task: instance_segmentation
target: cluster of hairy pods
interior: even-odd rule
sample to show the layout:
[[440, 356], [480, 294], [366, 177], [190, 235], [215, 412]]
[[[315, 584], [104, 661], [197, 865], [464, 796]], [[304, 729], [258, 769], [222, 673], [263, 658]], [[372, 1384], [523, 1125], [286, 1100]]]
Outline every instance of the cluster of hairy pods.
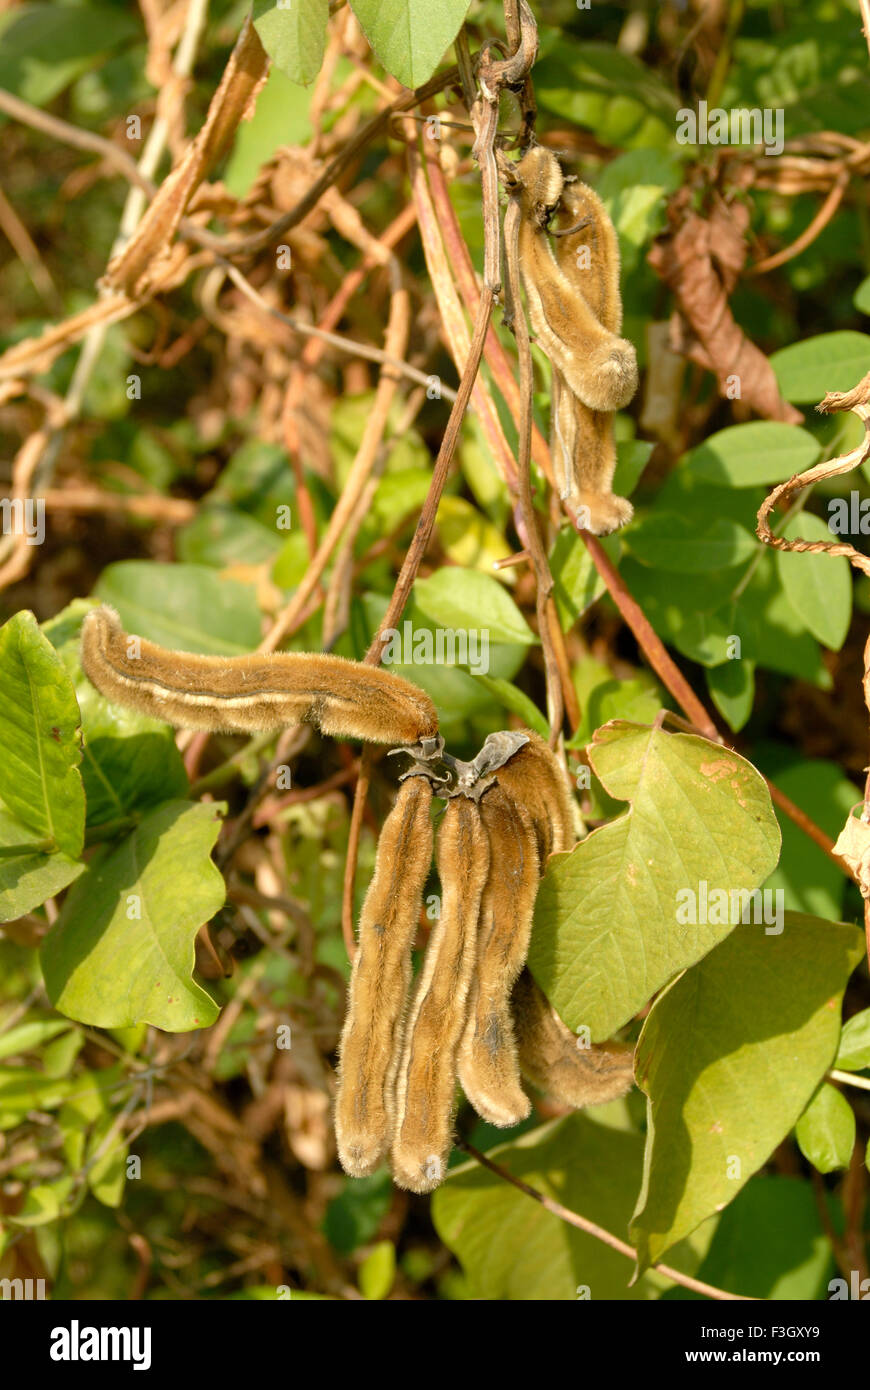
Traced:
[[[567, 1106], [581, 1106], [621, 1096], [632, 1083], [631, 1049], [617, 1043], [582, 1048], [525, 969], [539, 880], [550, 855], [574, 844], [571, 798], [561, 765], [544, 741], [531, 731], [492, 734], [473, 762], [462, 762], [445, 753], [434, 706], [424, 691], [390, 672], [325, 654], [281, 653], [224, 658], [171, 651], [124, 632], [117, 614], [103, 605], [87, 614], [82, 627], [81, 662], [91, 682], [108, 698], [175, 725], [204, 731], [265, 732], [307, 721], [332, 736], [392, 745], [412, 758], [379, 839], [374, 874], [363, 905], [340, 1052], [336, 1123], [339, 1157], [347, 1173], [363, 1177], [388, 1158], [397, 1184], [417, 1192], [431, 1191], [444, 1177], [451, 1146], [458, 1082], [479, 1114], [496, 1126], [513, 1126], [531, 1111], [520, 1074]], [[412, 978], [412, 952], [434, 848], [441, 889], [441, 909], [416, 980]], [[436, 796], [447, 801], [434, 843], [432, 804]]]
[[620, 335], [622, 323], [619, 246], [615, 230], [599, 197], [583, 183], [566, 179], [557, 157], [549, 150], [536, 145], [512, 168], [520, 204], [519, 257], [532, 328], [552, 367], [551, 438], [554, 467], [562, 498], [591, 532], [601, 535], [617, 529], [632, 519], [632, 504], [612, 492], [616, 455], [612, 413], [628, 404], [638, 387], [636, 348]]
[[[574, 840], [571, 801], [562, 768], [545, 742], [531, 732], [492, 734], [473, 763], [461, 763], [437, 750], [420, 753], [404, 779], [379, 841], [375, 870], [361, 913], [347, 1017], [341, 1042], [336, 1130], [340, 1160], [347, 1173], [364, 1177], [388, 1159], [396, 1184], [416, 1192], [429, 1192], [444, 1179], [452, 1141], [458, 1082], [477, 1114], [497, 1127], [511, 1127], [529, 1116], [531, 1105], [522, 1083], [523, 1076], [564, 1104], [576, 1107], [607, 1101], [625, 1093], [632, 1081], [631, 1049], [617, 1043], [585, 1048], [558, 1017], [525, 967], [539, 882], [549, 855], [572, 847]], [[447, 799], [434, 847], [442, 902], [417, 979], [412, 985], [411, 960], [433, 848], [431, 805], [433, 794]]]

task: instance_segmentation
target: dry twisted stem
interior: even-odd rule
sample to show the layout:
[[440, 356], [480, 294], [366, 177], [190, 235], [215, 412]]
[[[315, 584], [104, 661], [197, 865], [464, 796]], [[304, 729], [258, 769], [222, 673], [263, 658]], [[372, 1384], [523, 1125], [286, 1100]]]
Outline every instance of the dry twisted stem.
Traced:
[[858, 385], [848, 393], [828, 393], [817, 409], [823, 413], [833, 413], [850, 409], [863, 421], [865, 433], [861, 443], [846, 454], [819, 464], [794, 476], [774, 489], [764, 501], [758, 513], [756, 530], [760, 539], [771, 547], [782, 551], [802, 553], [825, 553], [835, 556], [846, 556], [853, 566], [870, 576], [870, 560], [847, 542], [808, 541], [800, 537], [790, 540], [772, 533], [769, 517], [773, 509], [780, 501], [787, 502], [796, 491], [819, 481], [849, 472], [862, 463], [870, 452], [870, 372]]

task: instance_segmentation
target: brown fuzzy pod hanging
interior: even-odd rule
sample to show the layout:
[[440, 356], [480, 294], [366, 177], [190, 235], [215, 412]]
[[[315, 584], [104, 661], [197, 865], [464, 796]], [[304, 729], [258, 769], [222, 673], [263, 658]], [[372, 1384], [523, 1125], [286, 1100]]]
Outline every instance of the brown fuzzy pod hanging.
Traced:
[[411, 953], [432, 853], [431, 788], [424, 778], [412, 777], [400, 786], [395, 805], [384, 823], [378, 843], [375, 871], [361, 911], [357, 950], [351, 976], [347, 1014], [341, 1040], [335, 1120], [339, 1158], [347, 1174], [360, 1177], [371, 1174], [388, 1152], [394, 1134], [396, 1070], [402, 1046], [402, 1032], [411, 976]]
[[437, 863], [442, 892], [441, 913], [429, 940], [406, 1030], [404, 1049], [397, 1077], [397, 1128], [392, 1150], [392, 1170], [397, 1185], [421, 1193], [434, 1189], [444, 1179], [451, 1142], [457, 1074], [457, 1053], [466, 1022], [469, 989], [476, 960], [478, 917], [489, 868], [489, 844], [476, 803], [461, 795], [449, 801], [437, 838]]
[[507, 1127], [518, 1123], [529, 1115], [531, 1105], [522, 1087], [511, 1010], [511, 991], [527, 956], [540, 873], [540, 863], [535, 830], [528, 812], [498, 785], [489, 790], [480, 802], [481, 819], [489, 840], [490, 868], [482, 899], [478, 929], [476, 966], [469, 994], [468, 1017], [459, 1052], [459, 1079], [466, 1096], [480, 1116], [496, 1126]]
[[542, 348], [561, 373], [571, 392], [591, 410], [612, 411], [624, 407], [636, 392], [638, 381], [636, 352], [633, 344], [604, 327], [571, 277], [567, 276], [553, 253], [546, 227], [562, 196], [564, 177], [555, 154], [539, 146], [529, 151], [514, 167], [522, 185], [519, 194], [522, 213], [519, 231], [520, 266], [526, 291], [531, 325]]
[[623, 1096], [633, 1084], [633, 1050], [626, 1044], [611, 1042], [587, 1046], [562, 1021], [527, 969], [519, 977], [513, 991], [512, 1005], [519, 1060], [522, 1072], [536, 1087], [560, 1103], [575, 1108], [604, 1103]]

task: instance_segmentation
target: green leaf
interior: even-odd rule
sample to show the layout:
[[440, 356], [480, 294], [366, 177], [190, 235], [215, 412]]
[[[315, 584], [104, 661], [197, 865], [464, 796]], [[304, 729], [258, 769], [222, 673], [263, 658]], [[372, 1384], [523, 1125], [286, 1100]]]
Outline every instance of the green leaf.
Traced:
[[141, 1021], [174, 1033], [210, 1025], [219, 1013], [213, 1000], [192, 978], [195, 932], [221, 907], [225, 896], [224, 881], [208, 855], [219, 833], [221, 805], [214, 803], [191, 804], [174, 800], [153, 811], [115, 851], [92, 865], [67, 897], [59, 917], [42, 945], [42, 967], [49, 996], [56, 1008], [79, 1021], [99, 1027], [129, 1027]]
[[126, 1180], [126, 1162], [128, 1147], [122, 1132], [111, 1133], [114, 1116], [106, 1113], [96, 1124], [89, 1141], [86, 1158], [88, 1186], [98, 1201], [109, 1208], [118, 1208], [122, 1202]]
[[414, 600], [421, 613], [443, 629], [488, 633], [489, 643], [512, 645], [534, 645], [538, 640], [531, 631], [515, 602], [498, 581], [475, 570], [452, 567], [439, 570], [429, 578], [417, 580], [413, 592]]
[[726, 661], [705, 671], [708, 689], [716, 707], [734, 731], [739, 731], [746, 723], [752, 711], [755, 693], [754, 662], [742, 659]]
[[3, 1031], [0, 1035], [0, 1059], [17, 1056], [38, 1049], [40, 1045], [70, 1028], [69, 1022], [64, 1019], [36, 1019]]
[[[616, 228], [622, 251], [623, 270], [628, 271], [639, 261], [641, 249], [663, 227], [666, 196], [678, 188], [681, 180], [680, 161], [674, 154], [647, 149], [636, 149], [618, 156], [607, 164], [597, 184], [597, 190]], [[591, 45], [583, 45], [587, 54]]]
[[641, 1271], [733, 1198], [791, 1129], [833, 1059], [839, 1033], [839, 1003], [848, 978], [863, 953], [862, 937], [856, 928], [788, 912], [780, 935], [768, 934], [763, 926], [741, 926], [695, 967], [673, 982], [654, 1004], [645, 1023], [636, 1052], [636, 1074], [649, 1099], [644, 1181], [631, 1229]]
[[[852, 608], [852, 583], [849, 562], [844, 556], [833, 556], [820, 553], [792, 553], [776, 551], [776, 563], [785, 593], [791, 605], [814, 637], [832, 650], [840, 650], [848, 632]], [[833, 542], [836, 538], [820, 518], [805, 511], [791, 519], [781, 532], [785, 539]]]
[[781, 349], [771, 356], [770, 361], [776, 374], [780, 391], [786, 400], [795, 403], [819, 403], [827, 392], [845, 392], [851, 390], [870, 369], [870, 336], [850, 330], [844, 330], [817, 335]]
[[371, 1300], [382, 1300], [388, 1297], [395, 1278], [396, 1264], [396, 1256], [395, 1247], [392, 1241], [386, 1240], [377, 1244], [360, 1266], [358, 1280], [360, 1290], [364, 1297]]
[[39, 847], [45, 842], [34, 839], [34, 833], [0, 806], [0, 922], [15, 920], [39, 906], [67, 886], [85, 870], [85, 864], [59, 852], [48, 853]]
[[518, 715], [524, 723], [545, 738], [549, 738], [549, 726], [547, 720], [534, 703], [526, 694], [508, 681], [479, 674], [473, 676], [503, 708]]
[[309, 116], [310, 94], [295, 82], [290, 81], [278, 67], [272, 67], [265, 84], [259, 93], [252, 117], [239, 123], [223, 178], [228, 191], [239, 199], [245, 198], [264, 164], [269, 162], [278, 149], [284, 146], [305, 146], [312, 135]]
[[795, 1126], [795, 1137], [803, 1155], [821, 1174], [848, 1168], [855, 1142], [856, 1132], [855, 1114], [848, 1102], [835, 1086], [825, 1083], [815, 1093]]
[[[739, 923], [742, 903], [728, 894], [757, 888], [775, 867], [781, 840], [766, 785], [755, 769], [737, 754], [696, 736], [616, 723], [599, 730], [588, 752], [592, 769], [610, 795], [633, 804], [626, 814], [590, 833], [572, 852], [552, 857], [538, 893], [529, 962], [533, 975], [570, 1028], [589, 1026], [593, 1040], [607, 1039], [677, 972], [703, 957]], [[692, 924], [684, 907], [687, 892], [697, 897], [699, 922]]]
[[652, 453], [653, 445], [646, 441], [632, 440], [617, 441], [617, 463], [613, 483], [613, 492], [621, 496], [630, 497], [642, 475]]
[[843, 1026], [837, 1055], [834, 1064], [836, 1068], [852, 1072], [870, 1068], [870, 1007], [852, 1016]]
[[[550, 566], [554, 581], [554, 593], [561, 626], [567, 632], [604, 592], [606, 586], [600, 577], [585, 543], [569, 526], [559, 531], [550, 558]], [[616, 562], [619, 554], [620, 543], [617, 537], [604, 537], [602, 544], [611, 561]]]
[[702, 1281], [730, 1292], [765, 1300], [817, 1300], [827, 1298], [827, 1281], [831, 1271], [832, 1253], [810, 1184], [791, 1177], [761, 1175], [751, 1179], [720, 1216], [708, 1253], [696, 1275]]
[[719, 517], [700, 530], [689, 520], [677, 514], [655, 511], [633, 523], [623, 534], [624, 542], [633, 555], [644, 564], [674, 573], [708, 573], [712, 570], [725, 569], [747, 562], [754, 554], [759, 543], [751, 534], [730, 519]]
[[271, 530], [246, 513], [219, 503], [212, 503], [201, 507], [193, 521], [177, 532], [177, 554], [182, 561], [222, 568], [232, 565], [257, 565], [273, 560], [282, 548], [286, 536], [275, 529]]
[[[447, 496], [441, 499], [437, 511], [436, 522], [441, 542], [448, 557], [455, 565], [477, 569], [491, 576], [495, 562], [506, 557], [510, 549], [504, 535], [465, 499]], [[516, 577], [511, 570], [499, 571], [498, 578], [501, 583], [515, 584]]]
[[54, 1109], [63, 1104], [75, 1082], [46, 1075], [37, 1070], [21, 1067], [0, 1068], [0, 1130], [6, 1130], [20, 1123], [28, 1112]]
[[853, 304], [860, 312], [866, 315], [870, 315], [870, 276], [867, 276], [859, 285], [855, 291], [853, 297]]
[[264, 49], [276, 67], [294, 82], [304, 85], [311, 83], [320, 71], [326, 44], [329, 9], [328, 0], [285, 0], [276, 4], [271, 0], [254, 0], [254, 25]]
[[[597, 138], [605, 144], [626, 147], [658, 147], [674, 163], [674, 124], [678, 103], [670, 90], [657, 74], [634, 56], [620, 51], [612, 44], [575, 38], [561, 30], [542, 35], [541, 54], [535, 66], [535, 88], [539, 106], [564, 122], [583, 125], [595, 131]], [[648, 186], [655, 188], [659, 203], [659, 217], [663, 223], [665, 195], [673, 186], [660, 165], [652, 164], [630, 171], [644, 194]], [[658, 227], [644, 207], [646, 234], [650, 237]], [[626, 206], [634, 212], [645, 200], [633, 200], [629, 194]], [[600, 191], [607, 171], [598, 185]]]
[[[476, 1164], [470, 1164], [452, 1170], [432, 1199], [432, 1217], [439, 1236], [461, 1262], [475, 1299], [525, 1301], [648, 1300], [671, 1284], [653, 1271], [629, 1287], [631, 1264], [624, 1256], [548, 1211], [499, 1176]], [[536, 1128], [516, 1140], [489, 1150], [487, 1156], [513, 1175], [570, 1209], [623, 1237], [641, 1175], [643, 1141], [639, 1135], [622, 1131], [603, 1121], [609, 1106], [596, 1108], [595, 1119], [583, 1112]], [[695, 1273], [700, 1252], [709, 1237], [706, 1232], [673, 1256], [672, 1263], [685, 1272]]]
[[190, 652], [232, 656], [251, 652], [261, 641], [261, 623], [255, 588], [224, 577], [207, 567], [188, 564], [173, 564], [150, 561], [123, 561], [109, 566], [104, 570], [94, 591], [96, 596], [116, 609], [126, 630], [164, 646]]
[[30, 4], [12, 8], [0, 16], [0, 87], [38, 106], [45, 106], [77, 77], [97, 63], [102, 55], [139, 32], [139, 25], [134, 17], [112, 5], [78, 5]]
[[811, 433], [797, 426], [771, 421], [754, 421], [728, 427], [712, 435], [687, 455], [686, 466], [695, 476], [717, 484], [740, 488], [777, 483], [811, 467], [821, 456], [821, 446]]
[[56, 848], [74, 860], [82, 852], [86, 800], [78, 767], [81, 760], [80, 718], [72, 685], [55, 651], [40, 630], [32, 613], [21, 610], [0, 629], [0, 740], [5, 752], [0, 762], [0, 797], [14, 815], [46, 841], [45, 850]]
[[429, 0], [391, 0], [388, 5], [381, 0], [351, 0], [351, 6], [377, 58], [390, 74], [408, 87], [418, 88], [431, 77], [445, 53], [456, 37], [469, 9], [470, 0], [440, 0], [436, 6]]
[[87, 826], [93, 828], [125, 819], [144, 810], [188, 793], [188, 779], [171, 726], [120, 705], [115, 705], [101, 695], [82, 672], [79, 659], [80, 622], [91, 605], [77, 600], [44, 627], [46, 634], [55, 645], [75, 686], [84, 737], [82, 773], [87, 803]]
[[[794, 757], [775, 746], [757, 749], [758, 764], [777, 786], [817, 823], [832, 839], [836, 839], [855, 801], [855, 785], [836, 764], [825, 760]], [[767, 886], [771, 891], [782, 890], [789, 905], [799, 911], [837, 920], [843, 909], [844, 876], [841, 869], [782, 812], [776, 810], [782, 833], [782, 851], [779, 863]]]
[[64, 1175], [52, 1181], [30, 1187], [21, 1208], [15, 1216], [6, 1218], [12, 1225], [28, 1228], [40, 1227], [57, 1221], [67, 1214], [66, 1207], [75, 1187], [75, 1178], [70, 1175]]
[[341, 1192], [329, 1202], [323, 1222], [323, 1229], [331, 1246], [342, 1255], [349, 1255], [359, 1246], [372, 1240], [391, 1206], [394, 1190], [388, 1172], [383, 1169], [368, 1177], [356, 1179], [345, 1178]]

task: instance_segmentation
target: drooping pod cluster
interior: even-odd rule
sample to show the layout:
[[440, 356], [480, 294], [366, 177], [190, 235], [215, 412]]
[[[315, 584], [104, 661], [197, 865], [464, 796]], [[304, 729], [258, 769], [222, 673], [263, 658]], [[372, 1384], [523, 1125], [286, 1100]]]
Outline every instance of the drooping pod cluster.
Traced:
[[[631, 1051], [620, 1044], [581, 1049], [525, 969], [538, 884], [549, 856], [574, 844], [571, 798], [560, 764], [545, 742], [531, 731], [491, 734], [474, 761], [464, 764], [444, 752], [434, 707], [425, 692], [387, 671], [315, 652], [218, 658], [168, 650], [124, 632], [116, 613], [104, 606], [89, 612], [82, 626], [81, 657], [86, 675], [107, 698], [184, 728], [248, 732], [275, 730], [306, 721], [330, 735], [387, 744], [413, 758], [379, 839], [375, 870], [364, 902], [341, 1042], [335, 1130], [341, 1163], [349, 1175], [366, 1176], [388, 1157], [397, 1184], [417, 1192], [430, 1191], [445, 1177], [451, 1144], [458, 1081], [480, 1115], [497, 1126], [515, 1125], [530, 1112], [520, 1075], [569, 1106], [599, 1103], [625, 1093], [631, 1083]], [[412, 952], [433, 851], [432, 795], [448, 800], [437, 837], [436, 862], [441, 884], [441, 908], [417, 980], [412, 983]]]
[[[418, 763], [404, 782], [379, 844], [376, 871], [363, 908], [347, 1018], [341, 1046], [336, 1118], [339, 1158], [349, 1174], [367, 1174], [388, 1150], [396, 1184], [416, 1192], [429, 1192], [444, 1179], [451, 1146], [457, 1081], [480, 1116], [502, 1128], [521, 1122], [531, 1109], [520, 1075], [570, 1105], [597, 1103], [624, 1094], [631, 1083], [631, 1050], [615, 1044], [581, 1050], [525, 969], [539, 880], [549, 855], [572, 847], [574, 840], [570, 795], [559, 763], [543, 739], [529, 733], [493, 735], [472, 765], [444, 757], [429, 772], [437, 794], [448, 798], [435, 852], [441, 885], [441, 908], [415, 985], [402, 991], [401, 980], [408, 981], [410, 952], [412, 915], [419, 914], [425, 876], [422, 858], [431, 842], [421, 833], [415, 852], [399, 860], [393, 817], [403, 824], [427, 795], [413, 784], [428, 782], [425, 764]], [[364, 985], [388, 959], [388, 998]], [[397, 907], [381, 900], [386, 864], [391, 866]], [[375, 916], [383, 934], [395, 922], [391, 941], [370, 941]], [[446, 765], [452, 774], [448, 791], [439, 773]], [[539, 1045], [532, 1036], [539, 1022], [543, 1032]], [[364, 1052], [358, 1039], [376, 1039]], [[382, 1098], [392, 1076], [393, 1090]]]
[[[638, 377], [635, 347], [621, 336], [622, 308], [619, 290], [620, 253], [615, 230], [598, 196], [583, 183], [566, 181], [556, 155], [542, 147], [534, 147], [514, 166], [520, 204], [519, 256], [532, 329], [552, 365], [551, 436], [554, 466], [562, 498], [594, 534], [606, 534], [626, 524], [634, 513], [630, 503], [612, 492], [616, 458], [612, 413], [628, 404], [637, 389]], [[547, 233], [552, 218], [557, 218], [555, 251]]]

